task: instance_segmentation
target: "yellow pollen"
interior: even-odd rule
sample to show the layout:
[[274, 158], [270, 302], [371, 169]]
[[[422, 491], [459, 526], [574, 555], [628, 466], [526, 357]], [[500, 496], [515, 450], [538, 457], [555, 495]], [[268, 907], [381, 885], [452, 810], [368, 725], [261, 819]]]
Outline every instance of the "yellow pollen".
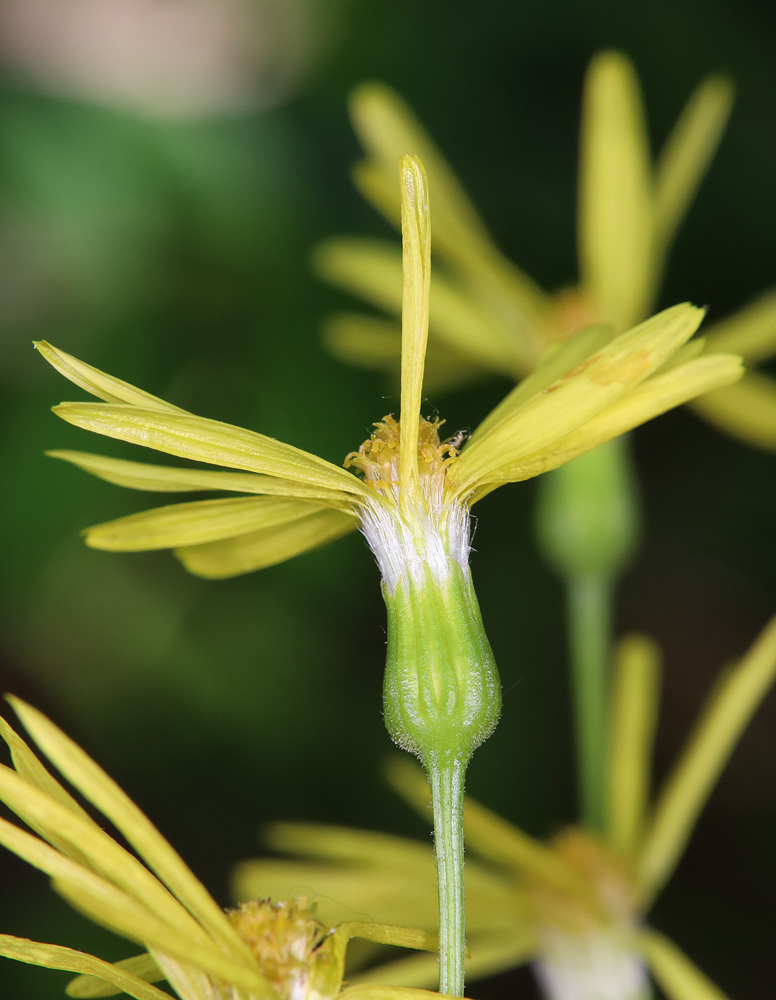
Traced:
[[[347, 455], [344, 464], [346, 468], [353, 467], [363, 474], [365, 480], [378, 492], [389, 492], [399, 486], [400, 423], [391, 414], [374, 424], [376, 429], [367, 441], [362, 444], [358, 451]], [[431, 421], [421, 417], [419, 421], [418, 452], [419, 473], [423, 476], [440, 475], [457, 456], [460, 438], [440, 442], [439, 429], [444, 421], [437, 418]]]
[[246, 903], [227, 913], [231, 923], [254, 955], [264, 976], [276, 989], [282, 999], [298, 995], [300, 986], [303, 990], [317, 961], [316, 951], [329, 934], [329, 930], [314, 917], [315, 905], [310, 903], [306, 897], [300, 897], [290, 902], [255, 901]]

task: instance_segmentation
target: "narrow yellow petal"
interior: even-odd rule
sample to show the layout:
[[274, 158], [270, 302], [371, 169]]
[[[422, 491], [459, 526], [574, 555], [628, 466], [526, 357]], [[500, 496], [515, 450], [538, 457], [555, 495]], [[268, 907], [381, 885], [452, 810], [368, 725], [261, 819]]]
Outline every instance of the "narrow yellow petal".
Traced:
[[609, 805], [607, 811], [610, 826], [608, 838], [613, 847], [625, 857], [632, 857], [642, 837], [645, 810], [650, 791], [652, 751], [658, 711], [660, 675], [660, 654], [657, 645], [646, 636], [632, 635], [619, 642], [615, 655], [615, 672], [612, 702], [612, 736], [610, 746]]
[[330, 353], [340, 360], [366, 368], [381, 371], [398, 372], [401, 347], [401, 323], [364, 314], [352, 312], [339, 312], [328, 317], [323, 328], [323, 340]]
[[630, 62], [618, 52], [604, 52], [594, 59], [588, 72], [583, 105], [579, 208], [580, 229], [578, 236], [582, 286], [602, 321], [612, 323], [618, 331], [625, 330], [646, 313], [653, 293], [654, 267], [652, 248], [652, 197], [648, 143], [638, 82]]
[[752, 363], [768, 359], [776, 355], [776, 290], [770, 289], [729, 317], [704, 329], [707, 350], [736, 353], [742, 355], [745, 361]]
[[662, 990], [670, 1000], [728, 1000], [727, 996], [699, 970], [683, 952], [672, 942], [662, 935], [652, 930], [641, 933], [639, 943], [649, 963], [650, 969]]
[[[433, 851], [429, 843], [425, 873], [381, 866], [322, 863], [268, 859], [251, 860], [240, 863], [232, 873], [232, 892], [235, 899], [269, 898], [282, 901], [302, 895], [317, 901], [319, 918], [330, 926], [357, 917], [398, 925], [409, 922], [428, 929], [435, 928], [438, 920], [438, 895]], [[470, 926], [479, 919], [478, 912], [485, 905], [492, 910], [494, 903], [504, 901], [498, 896], [482, 894], [477, 908], [471, 905], [478, 902], [472, 888], [467, 865], [467, 910]]]
[[188, 412], [180, 408], [97, 369], [56, 348], [44, 341], [35, 342], [35, 347], [53, 367], [72, 382], [88, 392], [109, 403], [124, 403], [161, 411], [182, 414]]
[[692, 401], [692, 409], [721, 429], [751, 445], [770, 450], [776, 450], [776, 382], [771, 378], [757, 372], [746, 372], [739, 382], [716, 390]]
[[666, 252], [715, 154], [730, 114], [734, 96], [732, 84], [723, 77], [711, 77], [702, 83], [692, 95], [667, 141], [657, 164], [655, 186], [655, 231], [656, 241], [662, 253]]
[[[14, 697], [11, 702], [20, 719], [39, 747], [71, 784], [110, 820], [201, 925], [232, 954], [248, 954], [223, 912], [169, 844], [115, 782], [65, 734], [38, 710]], [[143, 866], [136, 862], [121, 884], [130, 891], [141, 893], [141, 880], [153, 894], [147, 901], [156, 908], [155, 898], [163, 903], [173, 922], [187, 915], [184, 911]], [[136, 861], [105, 835], [117, 870], [129, 867], [129, 861]], [[99, 867], [114, 878], [114, 863]], [[102, 850], [108, 855], [104, 841], [97, 854]], [[186, 920], [182, 926], [195, 925], [193, 921]]]
[[[484, 934], [472, 933], [470, 923], [467, 936], [467, 953], [465, 963], [467, 978], [474, 979], [496, 974], [516, 967], [535, 958], [537, 949], [536, 934], [527, 923], [522, 922], [509, 930]], [[428, 954], [417, 954], [393, 960], [350, 976], [349, 981], [352, 987], [364, 985], [411, 986], [418, 987], [433, 986], [438, 980], [438, 958]]]
[[354, 516], [342, 511], [325, 509], [271, 528], [265, 528], [221, 541], [177, 548], [174, 553], [181, 561], [188, 571], [206, 578], [226, 578], [271, 566], [337, 539], [356, 529], [357, 522]]
[[739, 382], [709, 393], [691, 402], [692, 409], [717, 427], [748, 444], [768, 450], [776, 450], [776, 382], [768, 376], [757, 372], [746, 372]]
[[651, 903], [673, 872], [712, 790], [742, 733], [776, 678], [776, 617], [770, 622], [738, 665], [722, 676], [708, 700], [681, 755], [664, 783], [640, 852], [639, 873], [642, 895], [646, 903]]
[[345, 470], [311, 454], [264, 435], [218, 421], [182, 414], [165, 414], [132, 406], [64, 403], [52, 409], [56, 414], [68, 422], [93, 432], [187, 459], [274, 476], [304, 485], [318, 487], [331, 492], [332, 502], [336, 502], [337, 497], [362, 496], [368, 492], [358, 478]]
[[393, 835], [339, 826], [279, 822], [270, 824], [265, 830], [263, 839], [270, 847], [285, 853], [341, 861], [352, 864], [391, 868], [395, 871], [402, 870], [412, 873], [427, 873], [432, 856], [428, 845]]
[[301, 500], [264, 496], [202, 500], [165, 506], [127, 516], [83, 530], [87, 544], [94, 548], [110, 551], [140, 551], [192, 546], [233, 538], [253, 531], [280, 530], [291, 524], [328, 508]]
[[525, 458], [547, 448], [549, 458], [557, 449], [556, 443], [614, 405], [623, 396], [630, 394], [695, 332], [703, 317], [704, 311], [687, 303], [666, 310], [618, 337], [508, 413], [506, 417], [484, 434], [475, 438], [463, 451], [455, 466], [456, 481], [462, 492], [488, 480], [502, 470], [512, 468]]
[[175, 926], [164, 923], [150, 910], [117, 892], [97, 891], [55, 879], [52, 886], [70, 905], [93, 921], [128, 939], [148, 946], [159, 953], [201, 970], [208, 975], [226, 982], [235, 987], [244, 987], [269, 1000], [277, 1000], [277, 995], [259, 972], [253, 959], [249, 957], [242, 963], [227, 955], [212, 942], [207, 941], [201, 945], [195, 944]]
[[349, 237], [328, 239], [316, 248], [312, 257], [313, 268], [318, 276], [327, 282], [358, 296], [368, 303], [399, 318], [402, 307], [402, 267], [401, 252], [397, 244], [383, 240]]
[[258, 494], [279, 495], [313, 500], [318, 499], [329, 500], [332, 496], [331, 491], [269, 476], [252, 473], [230, 472], [170, 467], [117, 459], [78, 451], [56, 450], [47, 452], [48, 456], [66, 461], [108, 482], [124, 487], [153, 492], [186, 492], [220, 490]]
[[[151, 985], [117, 965], [111, 965], [91, 955], [64, 947], [36, 942], [7, 935], [0, 935], [0, 956], [49, 969], [83, 974], [115, 987], [117, 991], [139, 1000], [169, 1000], [169, 994]], [[108, 996], [116, 994], [112, 991], [108, 993], [70, 994], [74, 996]]]
[[470, 441], [478, 440], [497, 426], [531, 398], [601, 349], [612, 339], [613, 332], [611, 327], [603, 326], [593, 326], [582, 330], [563, 343], [550, 347], [541, 358], [533, 372], [525, 377], [491, 412], [474, 431]]
[[[342, 361], [368, 369], [395, 374], [398, 388], [401, 344], [401, 329], [398, 323], [362, 314], [342, 312], [329, 317], [323, 327], [323, 339], [330, 352]], [[433, 337], [427, 347], [424, 389], [427, 393], [444, 392], [482, 379], [492, 367], [480, 366], [467, 354], [449, 348]]]
[[698, 358], [677, 368], [669, 368], [649, 379], [598, 415], [562, 438], [553, 443], [552, 448], [526, 456], [510, 466], [504, 464], [488, 482], [484, 477], [473, 492], [471, 502], [475, 502], [502, 483], [522, 481], [531, 478], [557, 467], [586, 452], [707, 391], [736, 381], [742, 374], [740, 359], [729, 355], [712, 355]]
[[[466, 841], [471, 850], [491, 860], [536, 878], [553, 887], [588, 896], [589, 889], [575, 871], [552, 850], [512, 825], [491, 811], [467, 797], [464, 810], [464, 824]], [[391, 758], [386, 769], [386, 775], [391, 786], [418, 811], [425, 814], [430, 808], [430, 796], [427, 780], [422, 770], [410, 761], [400, 758]]]
[[10, 750], [13, 766], [20, 776], [83, 819], [88, 820], [88, 816], [78, 803], [46, 769], [23, 739], [16, 733], [4, 718], [0, 717], [0, 735]]
[[432, 952], [436, 952], [438, 948], [438, 940], [437, 935], [420, 929], [381, 923], [354, 921], [345, 921], [338, 926], [335, 933], [340, 934], [349, 939], [355, 937], [375, 943]]
[[[437, 271], [430, 276], [430, 335], [439, 343], [460, 352], [463, 365], [470, 359], [491, 370], [501, 373], [519, 371], [520, 359], [515, 340], [498, 317], [492, 314], [482, 299], [474, 296], [461, 284], [445, 279]], [[314, 260], [319, 274], [326, 280], [359, 295], [367, 301], [396, 315], [401, 313], [402, 263], [398, 248], [381, 241], [344, 238], [328, 241], [318, 248]]]
[[[197, 956], [193, 960], [214, 971], [222, 972], [228, 961], [215, 944], [194, 924], [192, 934], [186, 920], [188, 915], [179, 906], [180, 914], [169, 919], [161, 918], [156, 900], [145, 896], [142, 891], [131, 895], [91, 871], [69, 860], [39, 839], [0, 818], [0, 842], [23, 859], [51, 876], [55, 889], [92, 919], [141, 944], [162, 949], [180, 957]], [[251, 971], [252, 959], [246, 969], [235, 968], [242, 977], [258, 975]], [[234, 970], [234, 962], [228, 965]]]
[[[198, 926], [147, 869], [90, 820], [84, 820], [37, 789], [30, 786], [12, 770], [0, 764], [0, 799], [20, 817], [29, 818], [48, 840], [50, 831], [56, 837], [77, 848], [87, 860], [92, 871], [105, 876], [137, 899], [145, 900], [164, 918], [187, 929], [197, 941], [197, 936], [204, 938]], [[51, 855], [45, 855], [48, 860], [55, 854], [62, 864], [72, 865], [69, 859], [52, 850]], [[11, 835], [5, 827], [4, 838], [21, 835], [23, 830]], [[35, 848], [41, 857], [42, 846]], [[28, 842], [26, 848], [32, 849]]]
[[[114, 996], [121, 992], [112, 984], [108, 984], [93, 975], [83, 974], [68, 983], [66, 990], [67, 996], [88, 1000], [88, 998], [101, 998]], [[146, 952], [136, 956], [113, 963], [113, 967], [134, 976], [147, 983], [157, 982], [165, 978], [152, 956]]]
[[[106, 925], [137, 942], [151, 946], [170, 947], [179, 951], [193, 950], [206, 953], [215, 951], [215, 947], [197, 926], [193, 936], [189, 935], [185, 919], [187, 915], [182, 911], [183, 920], [163, 919], [156, 908], [150, 910], [143, 895], [134, 897], [88, 869], [70, 860], [41, 840], [0, 818], [0, 843], [25, 861], [52, 877], [54, 884], [70, 898], [88, 898], [113, 915]], [[88, 915], [103, 922], [92, 909]]]
[[418, 436], [426, 347], [428, 335], [430, 272], [430, 221], [427, 182], [422, 164], [414, 157], [405, 155], [400, 159], [402, 222], [402, 262], [403, 268], [400, 441], [399, 476], [401, 487], [414, 495], [419, 491], [418, 451]]
[[[477, 212], [450, 167], [422, 125], [398, 95], [388, 87], [375, 83], [366, 83], [355, 89], [351, 95], [350, 108], [354, 128], [374, 167], [389, 181], [393, 210], [389, 217], [393, 221], [398, 220], [399, 208], [395, 183], [395, 165], [399, 157], [407, 153], [415, 154], [424, 164], [431, 180], [436, 222], [434, 227], [453, 244], [461, 238], [486, 243], [489, 239]], [[387, 207], [384, 199], [374, 205], [380, 211], [385, 212]]]

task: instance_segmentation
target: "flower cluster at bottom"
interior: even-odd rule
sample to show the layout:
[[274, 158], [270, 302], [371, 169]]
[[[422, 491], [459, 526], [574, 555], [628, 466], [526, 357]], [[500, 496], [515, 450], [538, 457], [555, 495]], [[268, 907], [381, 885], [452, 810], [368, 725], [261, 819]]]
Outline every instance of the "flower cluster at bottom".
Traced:
[[[624, 639], [618, 649], [612, 706], [606, 829], [601, 836], [579, 826], [562, 830], [546, 843], [533, 838], [471, 799], [466, 800], [464, 823], [468, 848], [466, 875], [468, 930], [467, 976], [471, 980], [531, 961], [548, 1000], [643, 1000], [650, 995], [650, 972], [670, 1000], [725, 1000], [725, 996], [673, 942], [645, 924], [646, 915], [678, 864], [701, 812], [740, 735], [776, 679], [776, 617], [740, 661], [717, 682], [683, 750], [654, 800], [650, 801], [651, 758], [659, 688], [659, 662], [655, 644], [640, 635]], [[352, 912], [368, 913], [375, 919], [434, 927], [436, 919], [433, 860], [427, 844], [371, 831], [282, 823], [269, 828], [266, 838], [272, 848], [299, 859], [270, 858], [243, 862], [236, 872], [235, 888], [243, 896], [261, 884], [263, 891], [280, 892], [292, 887], [317, 891], [328, 920]], [[436, 971], [432, 956], [416, 954], [355, 974], [350, 980], [421, 986], [434, 982]], [[421, 772], [407, 760], [392, 760], [387, 777], [396, 790], [422, 813], [428, 809], [428, 788]]]
[[150, 984], [166, 979], [181, 1000], [364, 1000], [432, 1000], [438, 995], [424, 990], [364, 984], [343, 987], [346, 947], [352, 937], [413, 948], [436, 948], [435, 935], [413, 929], [349, 921], [331, 929], [315, 918], [314, 907], [305, 897], [286, 902], [249, 902], [225, 914], [153, 825], [116, 784], [77, 745], [34, 708], [13, 699], [13, 707], [38, 746], [73, 787], [112, 823], [136, 854], [132, 853], [105, 832], [46, 768], [33, 751], [5, 720], [0, 719], [0, 734], [10, 749], [13, 767], [0, 765], [0, 800], [39, 836], [0, 818], [0, 844], [51, 877], [54, 889], [80, 912], [145, 949], [142, 953], [114, 965], [73, 949], [0, 934], [0, 955], [22, 962], [81, 974], [68, 985], [69, 996], [102, 997], [123, 993], [139, 1000], [169, 1000], [169, 994]]

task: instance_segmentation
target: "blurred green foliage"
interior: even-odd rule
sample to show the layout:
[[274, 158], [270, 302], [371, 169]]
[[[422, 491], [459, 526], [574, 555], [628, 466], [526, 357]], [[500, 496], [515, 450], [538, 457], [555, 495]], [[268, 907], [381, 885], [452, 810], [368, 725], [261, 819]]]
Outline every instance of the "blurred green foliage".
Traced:
[[[656, 141], [661, 141], [693, 85], [712, 69], [731, 73], [739, 90], [732, 125], [673, 252], [662, 306], [689, 298], [722, 315], [774, 281], [773, 220], [776, 213], [776, 8], [750, 0], [583, 4], [560, 0], [534, 5], [309, 0], [320, 34], [319, 52], [287, 102], [266, 111], [172, 123], [47, 95], [5, 76], [0, 79], [0, 440], [4, 480], [0, 503], [0, 673], [3, 685], [49, 713], [120, 781], [225, 904], [228, 866], [256, 851], [259, 825], [273, 817], [333, 821], [427, 835], [379, 783], [378, 763], [390, 748], [380, 716], [384, 615], [376, 570], [359, 537], [252, 576], [219, 583], [192, 579], [167, 554], [114, 555], [87, 550], [77, 537], [80, 527], [142, 508], [145, 501], [43, 457], [44, 448], [90, 448], [82, 435], [51, 417], [50, 405], [78, 395], [34, 356], [30, 341], [40, 337], [195, 412], [259, 429], [338, 461], [364, 439], [371, 424], [397, 405], [378, 378], [339, 365], [320, 347], [318, 329], [328, 310], [346, 300], [313, 280], [306, 261], [315, 242], [334, 233], [385, 234], [389, 228], [362, 203], [347, 180], [357, 150], [344, 111], [349, 88], [366, 79], [384, 79], [407, 98], [445, 150], [502, 247], [551, 288], [573, 275], [577, 119], [583, 73], [592, 52], [615, 45], [635, 59]], [[746, 647], [775, 605], [776, 472], [772, 455], [748, 450], [679, 411], [637, 432], [635, 444], [645, 523], [644, 547], [621, 594], [619, 626], [653, 633], [666, 651], [668, 670], [657, 768], [669, 761], [718, 668]], [[574, 817], [561, 589], [538, 555], [532, 533], [534, 486], [500, 491], [479, 508], [473, 573], [506, 690], [502, 724], [471, 765], [472, 794], [540, 835]], [[772, 697], [736, 754], [660, 911], [660, 923], [716, 981], [741, 1000], [768, 997], [776, 881], [772, 738], [776, 712]], [[88, 926], [54, 898], [43, 879], [5, 856], [0, 861], [0, 930], [123, 956], [123, 946]], [[496, 383], [433, 402], [453, 429], [474, 425], [507, 388]], [[60, 996], [57, 974], [7, 964], [0, 968], [0, 994], [31, 999]], [[476, 990], [479, 997], [535, 988], [521, 972]]]

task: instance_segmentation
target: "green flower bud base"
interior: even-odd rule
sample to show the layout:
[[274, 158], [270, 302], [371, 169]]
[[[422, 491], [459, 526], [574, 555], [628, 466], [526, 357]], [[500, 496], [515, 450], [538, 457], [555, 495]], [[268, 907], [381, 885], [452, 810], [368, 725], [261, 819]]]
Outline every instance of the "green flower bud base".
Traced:
[[486, 636], [469, 571], [451, 560], [449, 574], [441, 581], [428, 569], [422, 582], [406, 577], [398, 581], [392, 593], [383, 587], [388, 616], [388, 646], [384, 690], [385, 723], [394, 741], [420, 758], [428, 774], [432, 797], [439, 890], [440, 993], [463, 996], [465, 940], [463, 861], [463, 796], [465, 771], [473, 751], [492, 732], [499, 718], [501, 703], [500, 681], [491, 649]]

